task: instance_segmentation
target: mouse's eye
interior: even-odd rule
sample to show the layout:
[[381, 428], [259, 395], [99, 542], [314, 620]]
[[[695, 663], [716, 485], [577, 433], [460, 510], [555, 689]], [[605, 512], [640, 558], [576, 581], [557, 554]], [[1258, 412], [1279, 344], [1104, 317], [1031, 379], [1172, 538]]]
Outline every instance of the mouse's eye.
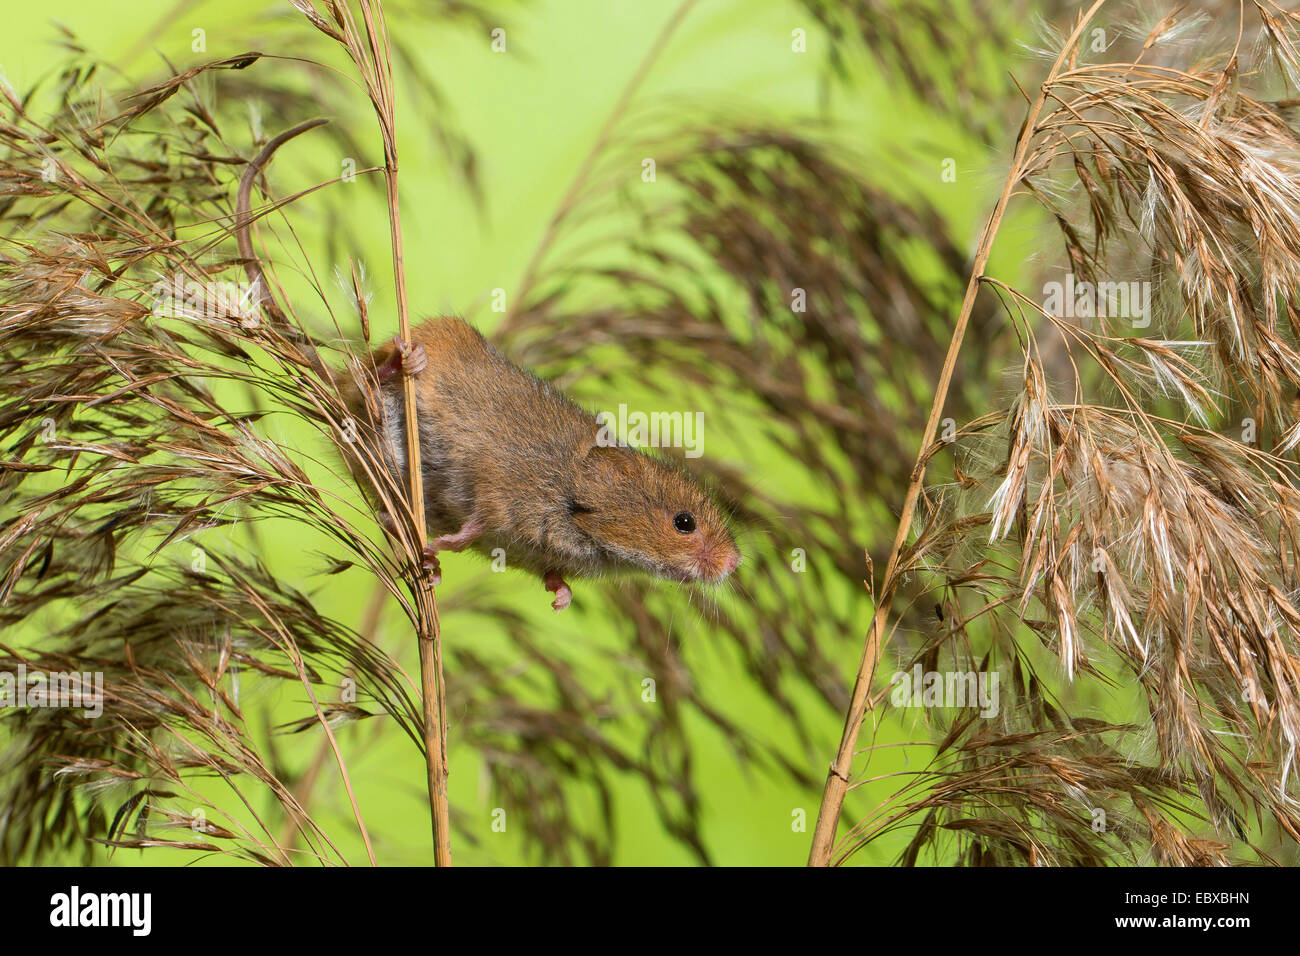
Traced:
[[673, 524], [678, 533], [687, 534], [694, 532], [696, 525], [694, 517], [690, 513], [682, 511], [676, 514], [673, 519]]

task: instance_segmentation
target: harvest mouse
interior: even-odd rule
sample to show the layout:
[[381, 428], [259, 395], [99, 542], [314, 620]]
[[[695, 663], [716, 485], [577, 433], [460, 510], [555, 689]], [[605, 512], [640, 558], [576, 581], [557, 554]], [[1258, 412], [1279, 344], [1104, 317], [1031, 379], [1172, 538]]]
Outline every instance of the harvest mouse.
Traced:
[[[573, 597], [566, 579], [632, 570], [679, 582], [720, 582], [738, 566], [741, 557], [724, 517], [708, 493], [684, 469], [631, 448], [597, 444], [601, 424], [553, 386], [504, 359], [474, 328], [459, 318], [443, 317], [423, 322], [411, 330], [412, 345], [400, 348], [396, 340], [374, 354], [380, 384], [379, 431], [389, 467], [400, 477], [406, 475], [406, 431], [399, 374], [414, 375], [427, 524], [436, 537], [426, 548], [426, 564], [438, 579], [438, 551], [472, 548], [488, 555], [500, 548], [508, 565], [537, 573], [555, 597], [552, 607], [563, 611]], [[368, 404], [354, 381], [344, 382], [344, 396], [353, 415], [366, 416]]]
[[[599, 445], [600, 423], [552, 385], [509, 362], [464, 320], [443, 316], [413, 327], [409, 345], [394, 341], [373, 354], [379, 385], [377, 401], [349, 374], [338, 376], [346, 405], [355, 417], [372, 425], [381, 438], [386, 466], [404, 487], [407, 449], [401, 374], [414, 376], [427, 528], [435, 537], [425, 549], [425, 566], [439, 582], [438, 551], [472, 548], [490, 556], [500, 548], [508, 565], [540, 575], [557, 611], [569, 606], [573, 595], [566, 579], [636, 570], [679, 582], [721, 582], [740, 564], [741, 556], [723, 514], [703, 487], [682, 468], [628, 447]], [[251, 281], [260, 291], [267, 314], [283, 324], [283, 314], [272, 301], [247, 232], [250, 188], [265, 163], [282, 143], [324, 121], [312, 121], [278, 135], [249, 163], [241, 180], [236, 209], [236, 237]], [[318, 374], [329, 375], [310, 344], [307, 355]]]

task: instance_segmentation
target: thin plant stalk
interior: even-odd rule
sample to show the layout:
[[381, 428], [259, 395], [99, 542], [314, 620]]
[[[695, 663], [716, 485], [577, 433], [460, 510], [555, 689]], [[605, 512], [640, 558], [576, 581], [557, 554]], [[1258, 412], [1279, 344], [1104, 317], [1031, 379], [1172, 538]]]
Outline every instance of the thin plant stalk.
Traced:
[[[426, 761], [435, 865], [451, 866], [450, 821], [447, 786], [445, 692], [440, 643], [440, 624], [433, 589], [425, 579], [418, 588], [421, 625], [418, 634]], [[395, 115], [388, 44], [382, 17], [382, 5], [363, 0], [361, 4], [384, 101], [378, 112], [384, 133], [385, 175], [398, 316], [399, 334], [403, 343], [410, 343], [409, 307], [406, 289], [398, 182], [398, 159], [395, 132]], [[414, 382], [411, 376], [402, 376], [411, 506], [415, 519], [417, 555], [427, 543], [422, 474]], [[383, 58], [372, 46], [377, 35], [382, 42]]]
[[[391, 50], [380, 0], [359, 0], [364, 23], [364, 41], [346, 1], [330, 0], [329, 8], [341, 31], [332, 33], [313, 18], [314, 24], [343, 43], [362, 74], [382, 133], [385, 161], [384, 169], [392, 251], [399, 338], [403, 345], [410, 342], [410, 323], [405, 277], [398, 183], [398, 155], [395, 130], [395, 106], [391, 66]], [[423, 728], [435, 865], [451, 866], [450, 823], [447, 790], [445, 695], [437, 604], [427, 576], [413, 582], [419, 621], [417, 632], [423, 709]], [[419, 574], [419, 557], [427, 542], [420, 449], [413, 378], [401, 376], [406, 428], [410, 506], [415, 534], [412, 565]]]

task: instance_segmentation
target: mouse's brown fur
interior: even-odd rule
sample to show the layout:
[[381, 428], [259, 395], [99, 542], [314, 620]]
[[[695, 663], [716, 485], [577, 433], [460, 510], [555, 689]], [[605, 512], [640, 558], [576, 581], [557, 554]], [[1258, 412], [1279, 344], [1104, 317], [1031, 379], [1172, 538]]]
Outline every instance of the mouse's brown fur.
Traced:
[[[557, 594], [556, 608], [567, 606], [570, 593], [563, 579], [634, 569], [677, 581], [721, 581], [739, 564], [740, 556], [723, 515], [699, 483], [678, 467], [630, 448], [598, 445], [599, 422], [550, 384], [508, 362], [462, 319], [446, 317], [427, 321], [412, 329], [412, 347], [404, 354], [392, 343], [374, 355], [381, 379], [378, 427], [394, 477], [406, 475], [405, 420], [397, 368], [414, 373], [426, 510], [432, 552], [469, 546], [488, 555], [501, 548], [508, 565], [538, 573]], [[360, 417], [372, 406], [354, 383], [345, 396], [349, 408]], [[675, 527], [675, 520], [695, 527], [687, 533]]]

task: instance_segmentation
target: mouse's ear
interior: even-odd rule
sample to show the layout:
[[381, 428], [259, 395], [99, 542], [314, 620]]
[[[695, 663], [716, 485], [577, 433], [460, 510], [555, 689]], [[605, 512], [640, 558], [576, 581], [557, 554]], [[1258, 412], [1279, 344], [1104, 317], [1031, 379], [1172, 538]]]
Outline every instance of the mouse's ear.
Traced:
[[628, 449], [620, 447], [595, 444], [589, 450], [583, 461], [583, 470], [591, 476], [609, 480], [620, 477], [626, 477], [635, 473], [637, 465], [635, 453]]

